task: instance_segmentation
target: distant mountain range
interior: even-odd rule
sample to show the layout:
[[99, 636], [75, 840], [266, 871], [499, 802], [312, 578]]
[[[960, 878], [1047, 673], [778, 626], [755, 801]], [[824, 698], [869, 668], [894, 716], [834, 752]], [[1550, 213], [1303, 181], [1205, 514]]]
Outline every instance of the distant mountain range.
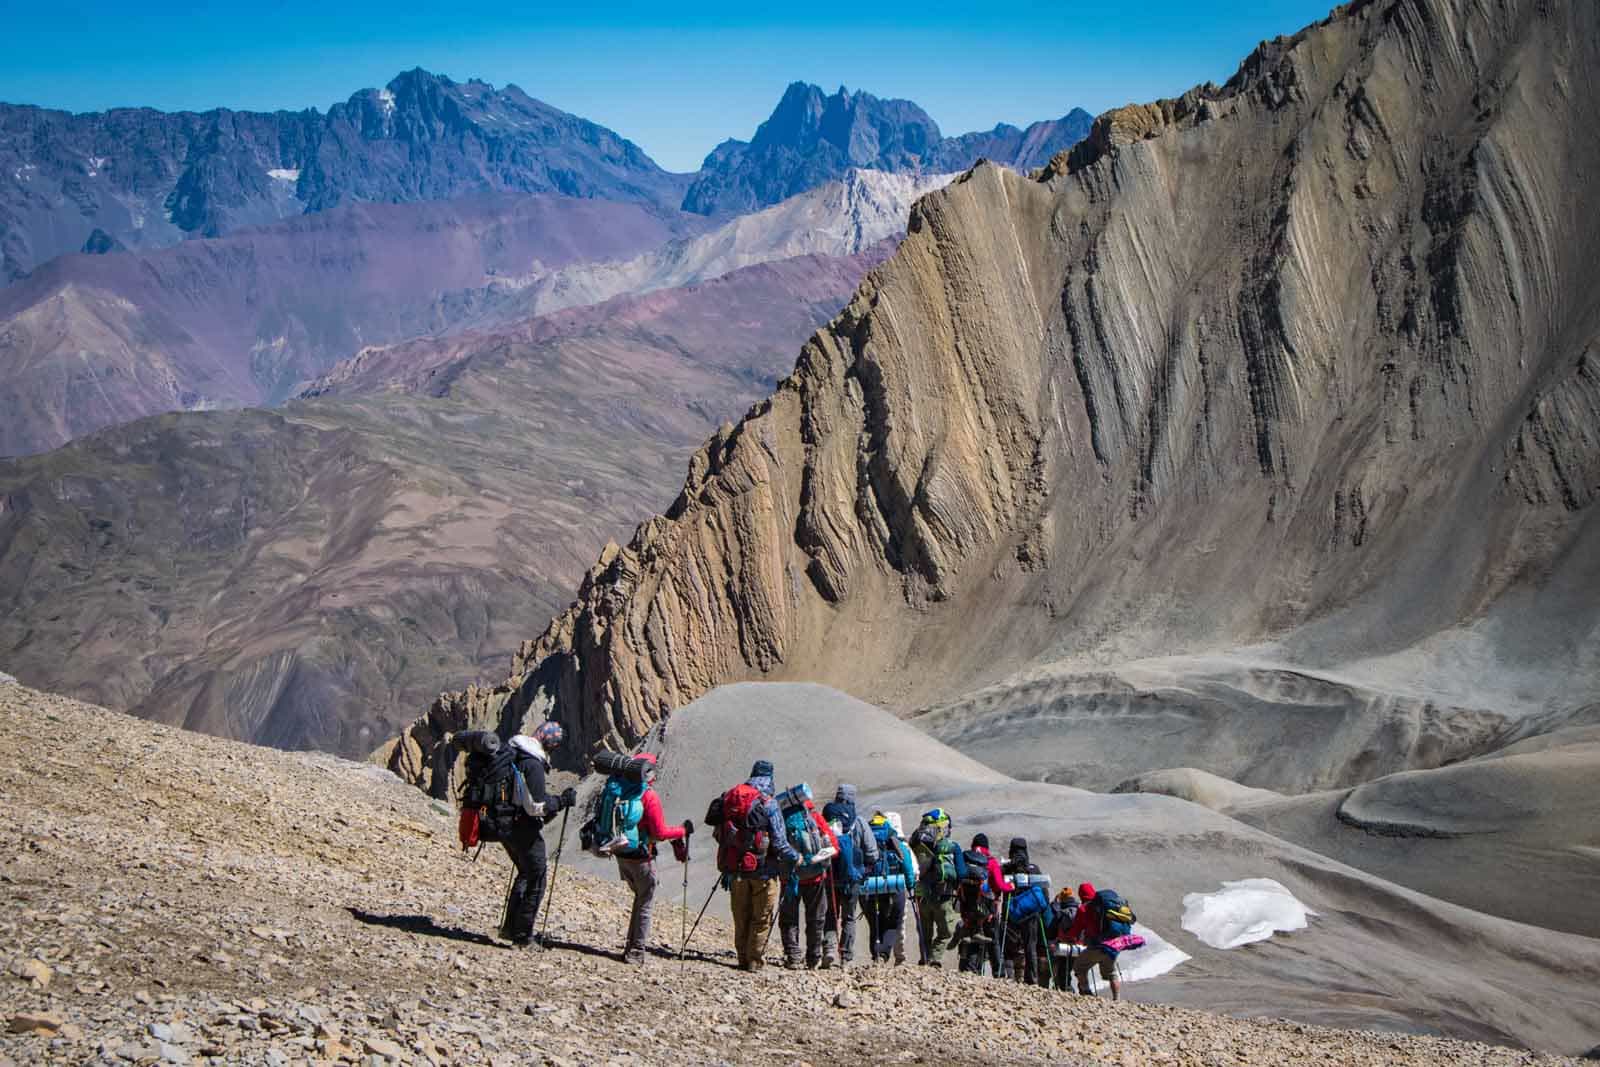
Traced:
[[1078, 108], [1059, 119], [1034, 123], [1024, 130], [1002, 123], [990, 131], [945, 138], [929, 115], [910, 100], [881, 99], [864, 92], [850, 93], [843, 87], [829, 97], [818, 86], [797, 82], [790, 85], [774, 112], [757, 130], [751, 142], [726, 140], [709, 155], [682, 202], [684, 210], [704, 214], [738, 214], [773, 204], [859, 167], [895, 172], [918, 170], [941, 172], [965, 170], [982, 158], [1018, 169], [1034, 169], [1087, 136], [1094, 117]]
[[143, 108], [79, 114], [0, 103], [0, 284], [11, 283], [61, 253], [154, 249], [357, 201], [396, 203], [443, 200], [492, 193], [544, 193], [638, 203], [720, 217], [755, 210], [842, 177], [852, 168], [931, 172], [963, 171], [981, 157], [1024, 169], [1038, 166], [1088, 133], [1091, 117], [1078, 109], [1057, 120], [947, 138], [917, 104], [794, 83], [749, 143], [731, 140], [717, 147], [697, 174], [669, 174], [636, 145], [608, 129], [535, 100], [513, 84], [500, 89], [477, 79], [462, 83], [415, 68], [378, 89], [364, 89], [324, 112], [162, 112]]
[[547, 193], [677, 207], [689, 179], [663, 170], [638, 147], [603, 127], [536, 101], [513, 85], [501, 90], [477, 80], [461, 83], [417, 69], [401, 74], [383, 88], [362, 90], [326, 112], [176, 112], [130, 109], [79, 115], [27, 106], [0, 105], [0, 281], [10, 281], [62, 252], [164, 247], [188, 236], [216, 236], [237, 228], [357, 201], [410, 202], [498, 192]]

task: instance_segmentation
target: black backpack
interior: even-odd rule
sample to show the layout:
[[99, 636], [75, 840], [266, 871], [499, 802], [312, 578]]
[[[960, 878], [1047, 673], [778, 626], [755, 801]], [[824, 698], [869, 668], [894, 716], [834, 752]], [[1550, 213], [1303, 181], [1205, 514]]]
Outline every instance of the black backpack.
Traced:
[[968, 850], [963, 855], [965, 872], [957, 888], [958, 909], [965, 921], [985, 926], [993, 919], [995, 910], [994, 895], [988, 872], [988, 857], [974, 850]]
[[465, 779], [460, 791], [460, 802], [463, 813], [475, 811], [477, 815], [477, 841], [500, 842], [511, 838], [516, 819], [521, 813], [516, 802], [521, 774], [516, 765], [517, 750], [501, 742], [497, 735], [489, 731], [467, 731], [456, 735], [455, 744], [467, 752]]

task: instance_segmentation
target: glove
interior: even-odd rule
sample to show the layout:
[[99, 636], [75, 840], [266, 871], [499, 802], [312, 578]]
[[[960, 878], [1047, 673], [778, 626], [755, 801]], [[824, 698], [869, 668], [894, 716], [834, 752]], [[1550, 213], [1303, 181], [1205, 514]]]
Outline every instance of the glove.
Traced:
[[575, 805], [577, 797], [577, 793], [574, 787], [568, 787], [560, 794], [561, 808], [571, 808]]
[[691, 836], [695, 831], [695, 827], [692, 820], [685, 819], [682, 825], [686, 837]]
[[671, 841], [672, 850], [676, 859], [681, 863], [687, 863], [689, 860], [688, 838], [683, 838]]

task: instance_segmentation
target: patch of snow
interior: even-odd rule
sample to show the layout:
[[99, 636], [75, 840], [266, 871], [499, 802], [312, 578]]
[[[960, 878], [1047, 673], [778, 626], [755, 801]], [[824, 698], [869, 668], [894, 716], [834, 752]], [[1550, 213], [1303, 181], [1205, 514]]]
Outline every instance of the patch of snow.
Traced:
[[280, 181], [293, 183], [299, 180], [301, 172], [299, 168], [284, 168], [282, 169], [271, 169], [266, 172], [269, 178]]
[[20, 684], [15, 677], [0, 671], [0, 686], [15, 686]]
[[392, 91], [386, 88], [382, 88], [377, 91], [377, 98], [382, 109], [385, 115], [392, 115], [395, 110], [395, 97]]
[[1276, 933], [1304, 929], [1308, 924], [1308, 916], [1314, 915], [1281, 884], [1272, 879], [1253, 878], [1222, 883], [1221, 890], [1210, 893], [1189, 893], [1183, 899], [1184, 911], [1180, 925], [1208, 946], [1219, 949], [1230, 949], [1270, 938]]
[[95, 157], [91, 156], [86, 158], [87, 172], [87, 177], [93, 178], [98, 176], [100, 171], [110, 161], [105, 157]]

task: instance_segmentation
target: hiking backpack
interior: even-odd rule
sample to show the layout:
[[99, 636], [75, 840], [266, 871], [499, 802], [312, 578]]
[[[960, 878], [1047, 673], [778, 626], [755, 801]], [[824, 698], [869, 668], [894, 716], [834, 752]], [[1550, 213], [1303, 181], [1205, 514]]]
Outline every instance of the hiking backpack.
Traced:
[[894, 835], [892, 827], [886, 820], [880, 822], [875, 819], [871, 826], [879, 851], [879, 859], [873, 870], [863, 883], [860, 893], [868, 896], [904, 892], [908, 886], [898, 837]]
[[925, 824], [914, 831], [911, 840], [912, 849], [922, 869], [928, 873], [927, 881], [936, 898], [944, 899], [956, 894], [959, 880], [954, 856], [959, 850], [956, 844], [932, 825]]
[[1129, 905], [1114, 890], [1100, 889], [1088, 905], [1098, 917], [1099, 927], [1099, 940], [1103, 942], [1130, 935], [1134, 924], [1137, 920]]
[[966, 869], [964, 875], [959, 881], [957, 891], [959, 910], [964, 918], [977, 919], [985, 923], [994, 915], [994, 892], [990, 881], [988, 869], [988, 857], [976, 850], [968, 850], [962, 854]]
[[788, 842], [801, 857], [795, 872], [804, 880], [815, 878], [829, 870], [836, 852], [821, 824], [812, 800], [810, 788], [805, 782], [783, 792], [777, 797]]
[[526, 795], [526, 786], [516, 762], [517, 751], [490, 731], [465, 731], [455, 735], [454, 744], [467, 752], [464, 780], [459, 795], [461, 811], [458, 823], [458, 835], [464, 851], [484, 842], [508, 841]]
[[1019, 924], [1033, 922], [1038, 917], [1049, 915], [1051, 905], [1047, 890], [1042, 885], [1034, 884], [1019, 888], [1011, 897], [1008, 907], [1008, 921]]
[[[832, 861], [835, 884], [841, 892], [855, 893], [865, 878], [867, 873], [864, 868], [863, 857], [850, 834], [849, 827], [842, 825], [834, 831], [838, 842], [838, 852]], [[826, 818], [827, 807], [823, 811]]]
[[593, 853], [598, 856], [637, 856], [643, 849], [645, 844], [640, 833], [640, 825], [644, 810], [642, 798], [647, 787], [643, 782], [631, 781], [620, 775], [611, 775], [607, 780], [601, 792], [596, 815]]
[[733, 787], [714, 802], [708, 812], [708, 820], [714, 828], [713, 835], [719, 846], [717, 857], [718, 871], [727, 874], [752, 874], [761, 868], [770, 846], [770, 834], [765, 805], [766, 799], [759, 789], [747, 782]]

